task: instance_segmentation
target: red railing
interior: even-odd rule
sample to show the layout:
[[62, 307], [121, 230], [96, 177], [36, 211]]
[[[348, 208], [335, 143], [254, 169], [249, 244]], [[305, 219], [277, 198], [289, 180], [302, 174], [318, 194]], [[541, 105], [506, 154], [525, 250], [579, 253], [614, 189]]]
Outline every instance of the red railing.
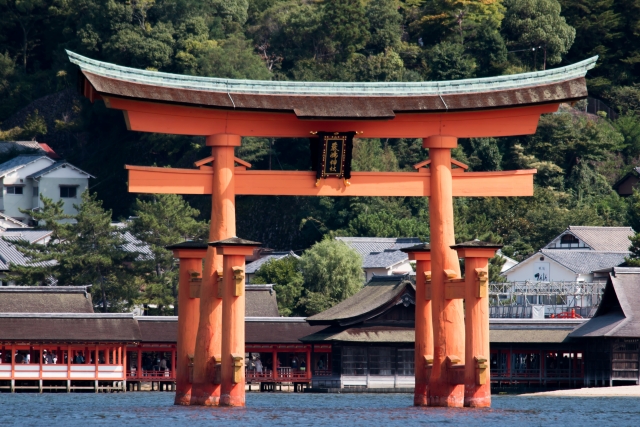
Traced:
[[168, 370], [164, 371], [152, 370], [144, 370], [140, 371], [136, 370], [127, 370], [127, 379], [144, 379], [169, 380], [175, 380], [175, 376], [174, 371]]
[[294, 369], [290, 368], [279, 368], [275, 375], [272, 370], [263, 369], [261, 373], [256, 370], [250, 369], [245, 370], [245, 377], [247, 382], [251, 381], [254, 382], [288, 382], [309, 381], [311, 378], [309, 372], [305, 370]]

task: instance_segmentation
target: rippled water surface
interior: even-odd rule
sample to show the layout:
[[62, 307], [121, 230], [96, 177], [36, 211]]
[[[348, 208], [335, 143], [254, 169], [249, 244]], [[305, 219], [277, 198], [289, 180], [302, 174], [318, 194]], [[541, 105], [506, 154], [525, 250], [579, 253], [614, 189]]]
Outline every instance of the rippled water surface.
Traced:
[[556, 426], [560, 427], [581, 426], [640, 426], [640, 398], [577, 398], [493, 396], [493, 408], [486, 410], [422, 408], [411, 407], [412, 396], [404, 394], [315, 394], [253, 393], [247, 394], [247, 409], [182, 407], [172, 406], [172, 393], [139, 392], [122, 394], [0, 394], [0, 426], [16, 425], [25, 426], [100, 426], [105, 425], [128, 426], [199, 426], [203, 425], [272, 426], [383, 426], [387, 427], [420, 425], [482, 426], [486, 425], [510, 427], [515, 426]]

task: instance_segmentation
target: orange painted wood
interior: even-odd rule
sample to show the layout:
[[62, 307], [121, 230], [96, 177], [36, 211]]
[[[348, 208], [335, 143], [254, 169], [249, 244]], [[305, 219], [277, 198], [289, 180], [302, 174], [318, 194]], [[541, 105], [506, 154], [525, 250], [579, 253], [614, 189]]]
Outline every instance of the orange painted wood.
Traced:
[[459, 137], [492, 137], [531, 134], [535, 133], [540, 114], [556, 112], [559, 104], [552, 104], [479, 111], [447, 113], [401, 113], [391, 120], [364, 120], [360, 121], [340, 120], [301, 120], [293, 113], [272, 113], [216, 110], [160, 103], [145, 102], [113, 97], [109, 97], [107, 105], [111, 108], [124, 110], [126, 122], [129, 130], [171, 134], [196, 135], [235, 134], [245, 136], [278, 137], [308, 137], [313, 131], [362, 131], [363, 138], [423, 138], [435, 135], [443, 135]]
[[[455, 243], [453, 205], [453, 186], [451, 168], [451, 154], [449, 148], [430, 148], [429, 154], [432, 161], [430, 165], [431, 179], [430, 217], [432, 268], [431, 295], [434, 349], [433, 366], [429, 384], [428, 406], [462, 407], [464, 403], [464, 385], [451, 385], [449, 378], [450, 370], [446, 360], [447, 356], [460, 356], [464, 354], [464, 321], [462, 300], [446, 300], [445, 295], [445, 270], [452, 270], [460, 278], [460, 270], [457, 253], [449, 247]], [[431, 142], [426, 140], [426, 145]]]
[[[428, 406], [428, 386], [431, 369], [425, 362], [425, 356], [433, 356], [433, 335], [432, 312], [431, 301], [425, 299], [426, 286], [424, 273], [431, 270], [431, 261], [429, 256], [429, 260], [421, 259], [416, 260], [416, 271], [415, 338], [415, 375], [414, 406]], [[417, 253], [422, 256], [425, 253]]]
[[[472, 257], [466, 256], [465, 261], [465, 385], [464, 405], [471, 407], [491, 407], [491, 399], [490, 377], [489, 318], [489, 305], [488, 298], [477, 298], [477, 291], [478, 283], [476, 275], [476, 269], [480, 269], [488, 273], [488, 257]], [[481, 385], [477, 383], [476, 357], [486, 358], [486, 383]], [[495, 249], [490, 251], [494, 253], [488, 256], [492, 257], [495, 253]]]
[[202, 259], [206, 253], [204, 250], [194, 251], [195, 257], [186, 257], [185, 250], [177, 250], [173, 253], [181, 252], [179, 268], [178, 309], [177, 363], [177, 365], [172, 365], [172, 370], [176, 370], [176, 394], [174, 404], [179, 405], [190, 405], [192, 397], [192, 385], [189, 380], [189, 355], [195, 355], [196, 338], [199, 320], [199, 300], [190, 298], [190, 271], [202, 272]]
[[[233, 383], [234, 372], [233, 355], [242, 355], [242, 361], [244, 365], [245, 345], [245, 291], [239, 296], [234, 295], [236, 285], [233, 273], [233, 267], [241, 267], [244, 271], [245, 261], [245, 254], [229, 254], [236, 247], [223, 247], [223, 282], [224, 286], [222, 316], [222, 347], [221, 351], [222, 361], [222, 381], [220, 401], [220, 406], [232, 406], [241, 407], [245, 406], [245, 366], [240, 367], [240, 382]], [[249, 248], [252, 254], [254, 248]], [[244, 290], [244, 278], [242, 285]]]
[[[222, 301], [218, 297], [218, 283], [216, 271], [222, 270], [223, 264], [222, 256], [212, 247], [208, 247], [205, 259], [200, 296], [200, 310], [194, 362], [194, 383], [192, 387], [192, 404], [210, 406], [218, 405], [220, 398], [220, 385], [214, 383], [216, 356], [220, 356], [222, 348]], [[212, 198], [212, 205], [209, 241], [217, 241], [236, 236], [234, 173], [234, 145], [239, 144], [241, 137], [234, 135], [207, 137], [207, 145], [212, 146], [212, 155], [216, 160], [212, 163], [213, 171], [209, 175]]]
[[[350, 181], [351, 185], [347, 187], [338, 179], [321, 180], [317, 188], [315, 184], [316, 180], [315, 172], [283, 171], [255, 171], [235, 170], [235, 193], [239, 195], [324, 196], [380, 196], [427, 197], [431, 195], [431, 172], [424, 169], [417, 172], [354, 172]], [[129, 172], [129, 191], [137, 193], [192, 194], [212, 194], [213, 171], [205, 170], [132, 166], [126, 166]], [[491, 172], [466, 172], [453, 174], [453, 196], [480, 197], [509, 196], [533, 196], [533, 176], [537, 170], [526, 170]]]

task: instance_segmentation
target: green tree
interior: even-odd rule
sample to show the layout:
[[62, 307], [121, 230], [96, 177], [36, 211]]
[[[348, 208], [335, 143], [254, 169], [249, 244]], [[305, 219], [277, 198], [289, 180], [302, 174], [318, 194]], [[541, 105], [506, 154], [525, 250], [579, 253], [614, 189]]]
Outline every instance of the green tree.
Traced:
[[304, 288], [303, 286], [304, 280], [301, 272], [298, 258], [291, 256], [287, 256], [277, 260], [271, 260], [261, 266], [251, 280], [252, 284], [274, 284], [279, 312], [281, 316], [303, 316], [305, 313], [299, 305]]
[[371, 37], [369, 41], [368, 46], [376, 52], [384, 52], [389, 48], [397, 50], [401, 47], [402, 25], [402, 16], [398, 10], [397, 0], [371, 0], [366, 7], [366, 17], [370, 25], [370, 31]]
[[339, 241], [331, 239], [326, 239], [317, 243], [304, 252], [300, 260], [300, 265], [304, 280], [305, 293], [300, 302], [307, 315], [312, 315], [327, 309], [341, 301], [351, 296], [361, 289], [364, 279], [362, 268], [362, 258], [356, 251]]
[[637, 232], [640, 232], [640, 190], [634, 188], [633, 194], [627, 198], [627, 204], [628, 208], [627, 212], [629, 225]]
[[438, 81], [463, 79], [473, 77], [475, 73], [476, 65], [474, 58], [465, 53], [464, 47], [460, 44], [445, 41], [433, 47], [429, 53], [429, 64], [431, 71], [431, 78]]
[[130, 226], [132, 234], [142, 243], [148, 246], [150, 253], [143, 253], [135, 264], [139, 276], [144, 282], [144, 288], [138, 300], [145, 304], [154, 304], [158, 306], [158, 312], [163, 313], [172, 303], [174, 307], [171, 314], [177, 315], [179, 308], [177, 303], [178, 285], [178, 270], [172, 252], [164, 248], [182, 241], [204, 239], [207, 234], [207, 223], [196, 220], [200, 212], [192, 207], [180, 196], [171, 194], [158, 194], [148, 201], [138, 198], [135, 203], [134, 212], [135, 217]]
[[575, 39], [576, 30], [567, 24], [565, 18], [561, 16], [561, 7], [557, 0], [505, 0], [506, 13], [503, 23], [503, 27], [508, 39], [513, 43], [523, 48], [542, 48], [544, 57], [540, 58], [544, 69], [547, 63], [551, 65], [559, 63], [562, 59], [562, 55], [568, 52]]
[[336, 0], [328, 2], [324, 2], [322, 11], [323, 27], [325, 30], [326, 43], [339, 61], [346, 59], [350, 55], [365, 47], [370, 38], [369, 26], [364, 5], [360, 0]]
[[63, 201], [55, 203], [41, 196], [43, 204], [42, 212], [33, 212], [34, 219], [43, 222], [46, 228], [52, 230], [51, 238], [47, 244], [30, 244], [23, 242], [15, 242], [19, 249], [33, 264], [26, 267], [17, 266], [11, 273], [11, 280], [27, 285], [42, 284], [52, 280], [57, 280], [59, 286], [70, 285], [92, 285], [91, 291], [94, 303], [100, 305], [103, 312], [118, 312], [130, 309], [138, 295], [140, 282], [133, 276], [130, 266], [140, 254], [123, 250], [125, 241], [121, 233], [111, 225], [111, 211], [103, 210], [102, 202], [85, 190], [81, 197], [81, 203], [73, 206], [77, 209], [77, 215], [71, 216], [63, 214]]
[[629, 248], [630, 254], [625, 260], [626, 264], [631, 267], [640, 267], [640, 233], [636, 233], [634, 236], [630, 237], [631, 244]]
[[102, 307], [103, 312], [117, 312], [130, 309], [139, 293], [139, 283], [133, 275], [130, 266], [140, 254], [124, 251], [125, 241], [122, 234], [111, 225], [111, 211], [103, 209], [102, 202], [94, 195], [85, 190], [81, 197], [81, 203], [74, 206], [78, 213], [75, 217], [76, 223], [67, 227], [63, 238], [67, 243], [57, 255], [57, 261], [61, 267], [60, 281], [75, 284], [93, 284], [94, 303], [99, 303]]

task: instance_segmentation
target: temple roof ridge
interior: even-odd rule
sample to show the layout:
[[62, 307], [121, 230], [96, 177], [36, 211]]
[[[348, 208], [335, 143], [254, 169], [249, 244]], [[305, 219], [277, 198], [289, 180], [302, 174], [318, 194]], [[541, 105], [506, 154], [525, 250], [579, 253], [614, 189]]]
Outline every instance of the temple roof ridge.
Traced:
[[150, 71], [117, 65], [88, 58], [67, 50], [71, 62], [78, 65], [83, 71], [104, 77], [142, 84], [181, 89], [206, 90], [236, 94], [310, 95], [351, 96], [405, 96], [438, 95], [462, 93], [475, 93], [545, 85], [584, 77], [587, 71], [594, 68], [598, 55], [567, 66], [546, 70], [518, 74], [449, 81], [429, 82], [312, 82], [290, 81], [248, 80], [183, 75], [154, 71]]

